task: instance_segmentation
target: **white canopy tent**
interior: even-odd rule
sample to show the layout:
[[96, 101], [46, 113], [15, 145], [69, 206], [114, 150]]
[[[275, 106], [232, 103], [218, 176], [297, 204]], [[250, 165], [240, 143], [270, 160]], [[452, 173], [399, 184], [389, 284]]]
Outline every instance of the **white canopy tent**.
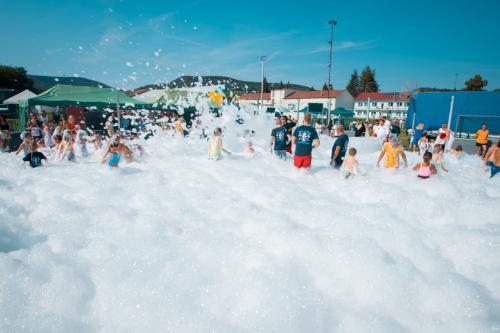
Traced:
[[3, 104], [19, 104], [20, 101], [29, 99], [30, 98], [38, 96], [29, 90], [27, 89], [20, 93], [9, 98], [3, 101]]

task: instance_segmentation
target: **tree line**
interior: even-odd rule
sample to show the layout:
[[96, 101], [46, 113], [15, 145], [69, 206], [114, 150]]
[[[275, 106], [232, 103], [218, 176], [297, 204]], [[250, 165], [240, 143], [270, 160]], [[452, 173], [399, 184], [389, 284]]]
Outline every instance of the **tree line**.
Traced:
[[[4, 88], [13, 89], [17, 91], [21, 91], [27, 89], [33, 90], [33, 81], [27, 75], [26, 69], [22, 67], [17, 67], [0, 65], [0, 88]], [[367, 66], [362, 70], [361, 75], [358, 75], [358, 71], [354, 68], [346, 88], [354, 98], [364, 92], [379, 92], [379, 85], [376, 79], [376, 71], [369, 66]], [[463, 91], [484, 91], [488, 84], [487, 80], [483, 79], [481, 75], [477, 74], [465, 82], [465, 87], [458, 90]], [[279, 83], [269, 84], [266, 77], [264, 77], [264, 92], [268, 93], [273, 89], [277, 89], [292, 88], [289, 80], [286, 84], [281, 81]], [[422, 87], [418, 91], [453, 91], [453, 89]], [[324, 83], [322, 90], [334, 89], [331, 84]], [[309, 89], [314, 91], [314, 86]], [[500, 91], [500, 88], [493, 90]]]

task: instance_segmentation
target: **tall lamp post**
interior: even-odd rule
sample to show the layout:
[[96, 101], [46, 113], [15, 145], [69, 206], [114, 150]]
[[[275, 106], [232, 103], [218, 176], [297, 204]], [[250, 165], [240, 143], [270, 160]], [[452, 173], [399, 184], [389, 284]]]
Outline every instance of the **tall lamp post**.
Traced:
[[263, 104], [264, 83], [264, 63], [267, 59], [267, 56], [261, 56], [261, 91], [260, 98], [259, 113], [261, 113]]
[[331, 82], [331, 77], [332, 61], [333, 41], [333, 37], [334, 27], [335, 27], [337, 23], [335, 20], [331, 20], [328, 22], [330, 26], [331, 24], [330, 39], [329, 44], [330, 48], [329, 57], [329, 61], [328, 70], [329, 68], [328, 75], [328, 85], [327, 89], [328, 107], [328, 117], [327, 126], [330, 121], [331, 113], [331, 100], [330, 96]]

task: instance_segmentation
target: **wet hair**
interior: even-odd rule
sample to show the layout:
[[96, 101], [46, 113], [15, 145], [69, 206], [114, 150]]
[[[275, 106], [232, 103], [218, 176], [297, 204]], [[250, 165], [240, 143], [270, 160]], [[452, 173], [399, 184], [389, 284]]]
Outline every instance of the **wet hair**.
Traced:
[[218, 136], [216, 135], [221, 135], [222, 133], [222, 129], [220, 128], [216, 128], [214, 131], [214, 135]]
[[113, 140], [110, 144], [110, 147], [115, 147], [115, 148], [119, 147], [119, 142]]
[[60, 141], [64, 140], [63, 139], [62, 135], [57, 135], [55, 136], [56, 140]]
[[455, 148], [456, 151], [462, 151], [463, 149], [462, 145], [457, 145]]
[[350, 156], [355, 156], [357, 152], [357, 150], [353, 147], [354, 148], [350, 148], [348, 152]]
[[423, 157], [423, 161], [427, 163], [429, 163], [432, 159], [432, 153], [431, 153], [427, 151], [427, 152], [424, 153]]
[[422, 137], [427, 137], [428, 136], [427, 132], [423, 132], [422, 135]]

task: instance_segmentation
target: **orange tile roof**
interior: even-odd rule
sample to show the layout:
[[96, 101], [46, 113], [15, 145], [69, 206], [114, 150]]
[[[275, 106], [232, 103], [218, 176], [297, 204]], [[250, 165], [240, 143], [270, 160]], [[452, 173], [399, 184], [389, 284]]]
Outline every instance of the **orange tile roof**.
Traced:
[[[261, 96], [261, 94], [259, 93], [252, 93], [250, 94], [244, 94], [239, 96], [239, 99], [242, 100], [260, 100]], [[271, 93], [263, 93], [262, 98], [265, 100], [270, 100], [271, 98]]]

